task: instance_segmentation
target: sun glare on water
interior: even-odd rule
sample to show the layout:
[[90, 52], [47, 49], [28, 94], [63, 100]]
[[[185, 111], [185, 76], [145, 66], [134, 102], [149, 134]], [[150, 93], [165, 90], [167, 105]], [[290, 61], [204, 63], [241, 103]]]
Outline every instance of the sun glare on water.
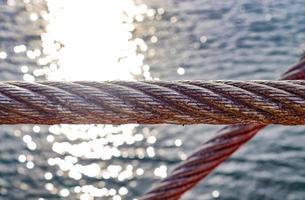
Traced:
[[[145, 14], [148, 8], [144, 5], [137, 6], [130, 0], [121, 1], [117, 0], [108, 1], [94, 0], [79, 1], [65, 0], [47, 0], [48, 13], [41, 16], [49, 23], [46, 27], [46, 32], [41, 35], [42, 43], [42, 51], [45, 56], [38, 60], [39, 65], [48, 65], [45, 73], [48, 80], [58, 80], [77, 81], [81, 80], [94, 81], [117, 80], [133, 80], [135, 76], [139, 76], [143, 79], [151, 79], [149, 72], [143, 63], [144, 57], [141, 53], [148, 49], [143, 39], [133, 37], [133, 32], [135, 28], [134, 20]], [[128, 157], [128, 153], [117, 148], [122, 145], [131, 145], [145, 139], [143, 134], [134, 134], [134, 128], [138, 125], [123, 125], [119, 126], [105, 125], [57, 125], [50, 126], [47, 140], [52, 146], [52, 150], [57, 153], [59, 157], [50, 157], [47, 161], [50, 166], [56, 166], [71, 178], [77, 181], [85, 177], [92, 177], [105, 180], [112, 178], [122, 182], [136, 176], [141, 176], [145, 171], [141, 168], [130, 164], [122, 165], [113, 164], [108, 166], [102, 163], [115, 157]], [[95, 197], [111, 197], [118, 200], [129, 192], [125, 186], [117, 189], [110, 188], [106, 185], [98, 186], [91, 184], [84, 184], [76, 186], [73, 190], [65, 188], [58, 188], [50, 182], [44, 187], [52, 193], [56, 193], [63, 197], [71, 196], [71, 193], [77, 193], [80, 199], [91, 199]], [[99, 161], [85, 164], [78, 161], [88, 159], [94, 159]], [[53, 174], [48, 171], [45, 175], [45, 180], [52, 180]], [[149, 157], [154, 157], [153, 148], [148, 151]], [[137, 149], [138, 153], [145, 155], [145, 149]], [[29, 146], [31, 141], [30, 136], [24, 139]], [[157, 170], [157, 175], [164, 171], [164, 167]], [[20, 160], [25, 163], [24, 158], [21, 154]], [[55, 139], [59, 137], [66, 139], [62, 140]], [[144, 70], [146, 74], [142, 75]]]
[[134, 17], [141, 14], [142, 10], [130, 0], [118, 1], [119, 0], [109, 1], [90, 0], [84, 1], [75, 1], [67, 0], [63, 1], [55, 0], [51, 0], [47, 2], [49, 11], [47, 31], [42, 37], [44, 53], [50, 56], [45, 59], [53, 60], [57, 60], [56, 66], [52, 67], [58, 69], [48, 74], [48, 80], [112, 80], [117, 79], [129, 80], [133, 79], [133, 75], [140, 75], [142, 70], [144, 55], [137, 53], [137, 42], [132, 37], [132, 32], [135, 28], [133, 23]]

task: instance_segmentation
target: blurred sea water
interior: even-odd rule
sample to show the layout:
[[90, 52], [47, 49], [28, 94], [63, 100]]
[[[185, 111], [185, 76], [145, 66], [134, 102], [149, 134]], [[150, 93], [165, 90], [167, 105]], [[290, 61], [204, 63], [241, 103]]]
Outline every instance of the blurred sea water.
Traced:
[[[258, 79], [277, 79], [288, 67], [297, 61], [305, 40], [305, 9], [303, 0], [271, 1], [245, 0], [239, 1], [227, 0], [223, 1], [207, 0], [123, 0], [104, 1], [96, 0], [0, 0], [0, 80], [23, 80], [27, 81], [44, 80], [146, 80], [159, 79], [163, 80]], [[126, 125], [117, 126], [107, 125], [62, 125], [48, 126], [28, 125], [0, 126], [0, 199], [79, 199], [83, 200], [96, 199], [136, 199], [155, 183], [168, 174], [173, 167], [183, 160], [201, 143], [213, 136], [220, 126], [203, 125], [185, 126], [163, 125], [158, 126]], [[218, 199], [281, 199], [300, 200], [305, 198], [305, 143], [304, 127], [269, 126], [262, 131], [228, 160], [182, 198], [191, 200]]]

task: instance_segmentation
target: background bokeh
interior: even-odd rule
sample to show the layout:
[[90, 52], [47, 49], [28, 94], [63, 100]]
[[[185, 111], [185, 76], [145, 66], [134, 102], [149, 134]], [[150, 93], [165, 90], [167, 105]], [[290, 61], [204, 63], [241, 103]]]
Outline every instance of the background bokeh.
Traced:
[[[135, 0], [113, 1], [91, 0], [0, 0], [0, 80], [23, 80], [27, 81], [44, 80], [146, 80], [159, 79], [163, 80], [258, 79], [277, 79], [288, 67], [297, 61], [305, 40], [305, 13], [304, 0], [269, 1], [251, 0]], [[20, 125], [16, 126], [0, 126], [0, 199], [79, 199], [83, 200], [98, 199], [135, 199], [145, 192], [151, 185], [167, 175], [172, 167], [181, 161], [201, 143], [211, 137], [220, 126], [203, 125], [185, 126], [164, 125], [160, 126], [125, 125], [118, 126], [106, 125], [59, 125], [53, 126]], [[197, 200], [212, 199], [305, 199], [305, 142], [304, 127], [271, 126], [266, 128], [197, 186], [186, 194], [183, 199]]]

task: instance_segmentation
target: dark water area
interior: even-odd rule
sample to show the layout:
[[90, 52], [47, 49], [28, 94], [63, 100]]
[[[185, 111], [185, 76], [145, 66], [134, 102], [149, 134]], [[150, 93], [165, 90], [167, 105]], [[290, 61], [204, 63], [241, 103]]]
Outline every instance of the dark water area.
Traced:
[[[83, 78], [88, 80], [127, 79], [195, 80], [228, 79], [240, 80], [261, 79], [278, 79], [282, 73], [298, 60], [305, 41], [305, 0], [271, 1], [245, 0], [241, 1], [189, 0], [142, 0], [121, 2], [115, 1], [96, 1], [40, 0], [8, 1], [0, 0], [0, 80], [73, 80]], [[124, 125], [120, 126], [102, 125], [88, 125], [72, 126], [66, 125], [50, 126], [18, 125], [18, 126], [0, 126], [0, 199], [79, 199], [83, 200], [96, 199], [136, 199], [155, 183], [168, 174], [173, 167], [183, 160], [201, 143], [213, 136], [220, 126], [203, 125], [185, 126], [164, 125], [154, 126]], [[304, 127], [268, 126], [197, 186], [184, 195], [182, 199], [198, 200], [211, 199], [278, 199], [301, 200], [305, 198], [305, 142]]]

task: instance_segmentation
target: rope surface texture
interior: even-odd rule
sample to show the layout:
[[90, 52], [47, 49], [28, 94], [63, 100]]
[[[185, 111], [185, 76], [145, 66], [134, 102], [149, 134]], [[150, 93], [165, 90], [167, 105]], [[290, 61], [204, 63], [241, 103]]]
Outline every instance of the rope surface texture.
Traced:
[[[193, 187], [200, 181], [214, 170], [214, 169], [228, 158], [244, 144], [257, 134], [261, 129], [265, 127], [264, 125], [254, 124], [249, 124], [247, 125], [234, 125], [228, 126], [222, 129], [215, 134], [216, 136], [209, 140], [201, 144], [195, 152], [188, 156], [188, 158], [179, 165], [173, 169], [171, 173], [163, 180], [155, 185], [139, 199], [144, 200], [159, 200], [163, 199], [172, 200], [177, 200], [186, 192]], [[282, 80], [290, 80], [305, 79], [305, 59], [302, 59], [301, 61], [293, 66], [282, 75]]]
[[127, 123], [154, 124], [166, 123], [171, 124], [236, 124], [247, 123], [297, 125], [305, 124], [305, 81], [184, 81], [168, 82], [162, 81], [142, 82], [114, 81], [112, 82], [38, 82], [34, 83], [24, 82], [0, 82], [0, 124], [58, 124], [62, 123], [77, 124], [99, 123], [106, 124], [123, 124]]

